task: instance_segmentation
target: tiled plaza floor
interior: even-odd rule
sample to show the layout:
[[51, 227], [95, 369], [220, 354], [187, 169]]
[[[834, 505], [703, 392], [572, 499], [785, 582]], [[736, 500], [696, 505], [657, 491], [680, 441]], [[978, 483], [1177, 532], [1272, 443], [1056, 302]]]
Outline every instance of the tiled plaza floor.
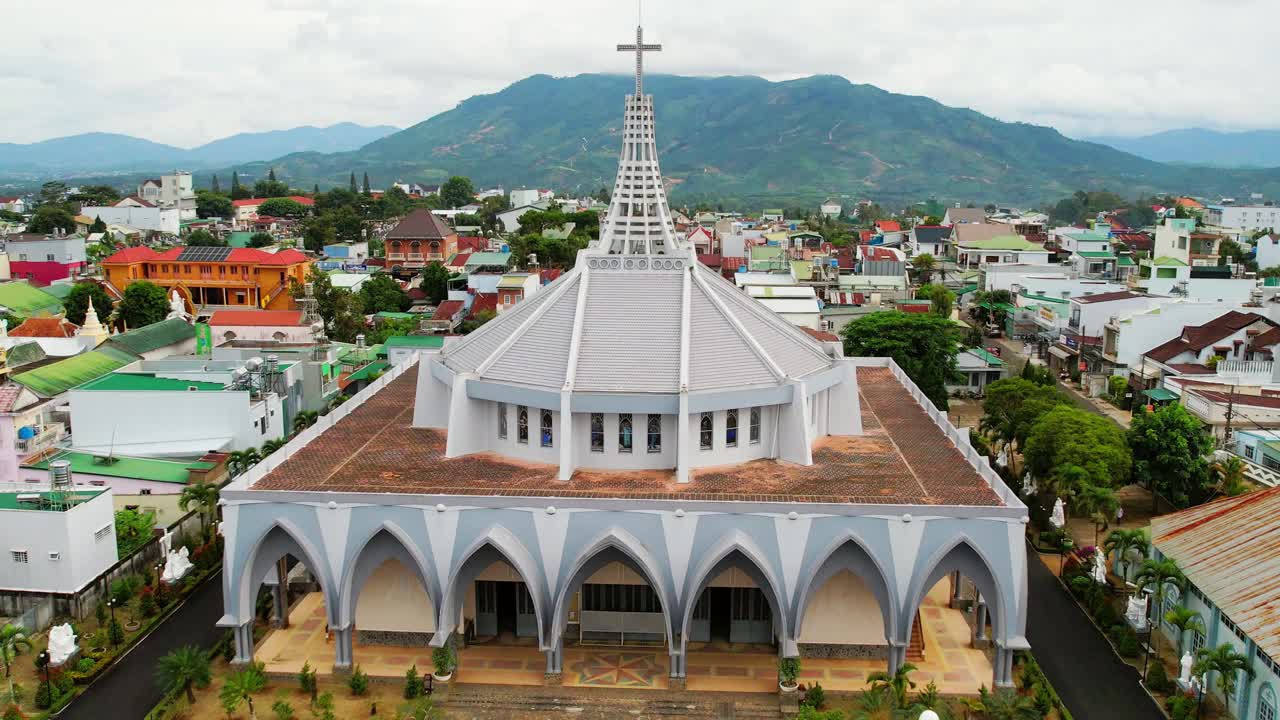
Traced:
[[[942, 694], [975, 695], [980, 685], [991, 683], [992, 667], [985, 653], [970, 647], [970, 628], [961, 612], [946, 608], [947, 583], [937, 585], [922, 605], [921, 614], [926, 652], [911, 679], [921, 688], [933, 680]], [[634, 648], [565, 647], [562, 684], [566, 687], [598, 687], [667, 690], [670, 658], [663, 649]], [[334, 654], [332, 641], [325, 638], [325, 617], [320, 593], [305, 596], [292, 610], [290, 628], [271, 632], [262, 642], [255, 656], [272, 672], [295, 674], [308, 659], [319, 674], [330, 673]], [[736, 651], [691, 648], [687, 664], [687, 690], [776, 693], [776, 654], [765, 647]], [[497, 643], [476, 644], [460, 651], [455, 681], [461, 683], [516, 685], [543, 685], [546, 657], [528, 642], [516, 646]], [[800, 680], [806, 683], [817, 682], [830, 691], [860, 691], [866, 688], [868, 674], [886, 669], [883, 660], [821, 659], [803, 659]], [[364, 645], [355, 643], [354, 660], [371, 676], [402, 677], [406, 669], [416, 662], [419, 672], [431, 672], [431, 649]]]

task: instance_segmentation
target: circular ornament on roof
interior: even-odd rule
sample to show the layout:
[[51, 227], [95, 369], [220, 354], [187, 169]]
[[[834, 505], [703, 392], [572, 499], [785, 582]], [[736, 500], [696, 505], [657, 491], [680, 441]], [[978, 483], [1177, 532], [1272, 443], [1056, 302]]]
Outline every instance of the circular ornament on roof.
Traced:
[[587, 264], [590, 269], [599, 269], [600, 265], [600, 261], [595, 258], [590, 258]]
[[645, 259], [641, 259], [637, 261], [637, 268], [641, 270], [647, 270], [649, 267], [649, 261]]
[[613, 259], [608, 261], [608, 265], [609, 269], [615, 270], [620, 269], [621, 265], [621, 261], [618, 259]]
[[624, 264], [625, 269], [632, 270], [636, 268], [636, 264], [634, 260], [630, 259], [627, 259]]

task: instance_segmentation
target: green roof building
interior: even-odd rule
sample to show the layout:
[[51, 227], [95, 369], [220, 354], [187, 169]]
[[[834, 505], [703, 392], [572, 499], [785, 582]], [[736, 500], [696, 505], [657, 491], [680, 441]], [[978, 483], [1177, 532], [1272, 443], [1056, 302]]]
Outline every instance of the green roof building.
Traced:
[[155, 359], [149, 355], [165, 356], [182, 353], [194, 349], [196, 332], [195, 327], [184, 320], [173, 318], [132, 330], [109, 338], [104, 344], [146, 359]]
[[36, 288], [23, 281], [0, 283], [0, 305], [7, 309], [14, 314], [26, 317], [54, 315], [63, 312], [63, 305], [59, 298]]
[[26, 387], [41, 398], [52, 398], [78, 386], [104, 376], [137, 360], [136, 356], [113, 347], [105, 346], [97, 350], [63, 359], [63, 360], [11, 376], [13, 381]]

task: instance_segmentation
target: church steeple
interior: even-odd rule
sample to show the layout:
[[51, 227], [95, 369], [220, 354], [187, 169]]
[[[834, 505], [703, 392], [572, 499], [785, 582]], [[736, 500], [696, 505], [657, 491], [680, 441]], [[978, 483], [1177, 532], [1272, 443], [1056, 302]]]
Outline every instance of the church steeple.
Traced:
[[601, 236], [595, 248], [609, 254], [667, 254], [682, 247], [683, 243], [677, 239], [666, 197], [658, 160], [654, 127], [653, 98], [643, 93], [643, 53], [662, 51], [661, 44], [645, 44], [643, 26], [637, 25], [635, 43], [616, 45], [619, 52], [636, 52], [635, 94], [627, 95], [618, 172], [608, 213], [601, 225]]

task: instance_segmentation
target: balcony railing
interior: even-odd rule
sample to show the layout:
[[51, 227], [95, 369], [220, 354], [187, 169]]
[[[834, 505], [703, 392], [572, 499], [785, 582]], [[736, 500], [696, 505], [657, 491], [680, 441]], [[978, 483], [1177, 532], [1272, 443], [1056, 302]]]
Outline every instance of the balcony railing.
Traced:
[[17, 440], [17, 452], [24, 454], [30, 454], [42, 451], [58, 443], [65, 433], [65, 426], [60, 423], [44, 425], [33, 437]]

